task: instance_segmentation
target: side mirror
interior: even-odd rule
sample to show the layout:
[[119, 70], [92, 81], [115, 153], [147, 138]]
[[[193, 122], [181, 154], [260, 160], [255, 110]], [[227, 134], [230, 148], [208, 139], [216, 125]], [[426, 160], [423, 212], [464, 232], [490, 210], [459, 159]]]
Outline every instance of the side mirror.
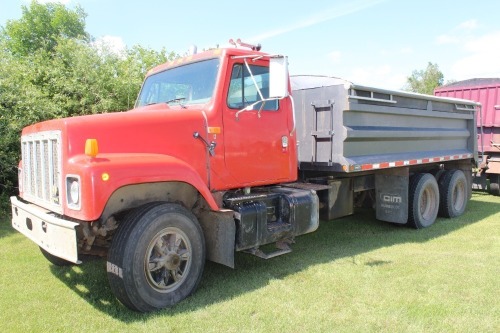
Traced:
[[286, 56], [278, 56], [270, 58], [270, 67], [269, 71], [270, 75], [269, 90], [269, 98], [273, 98], [280, 99], [284, 98], [288, 96], [288, 62]]

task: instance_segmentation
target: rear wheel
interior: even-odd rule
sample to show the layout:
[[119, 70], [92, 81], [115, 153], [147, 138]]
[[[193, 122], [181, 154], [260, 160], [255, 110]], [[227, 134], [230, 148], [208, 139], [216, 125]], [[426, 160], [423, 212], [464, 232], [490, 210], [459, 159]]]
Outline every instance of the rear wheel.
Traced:
[[489, 179], [490, 179], [489, 190], [490, 194], [500, 196], [500, 175], [495, 174], [491, 175], [491, 173]]
[[462, 170], [447, 170], [441, 177], [439, 181], [440, 200], [439, 215], [445, 217], [456, 217], [462, 215], [465, 211], [469, 195], [468, 183], [465, 175]]
[[439, 192], [438, 185], [434, 176], [430, 174], [427, 173], [423, 174], [415, 174], [410, 179], [408, 210], [408, 224], [416, 229], [428, 227], [434, 223], [439, 209]]
[[445, 171], [444, 169], [434, 169], [429, 172], [435, 177], [435, 178], [438, 183], [439, 181], [439, 180]]
[[116, 297], [126, 306], [137, 311], [146, 312], [171, 306], [179, 302], [188, 296], [195, 290], [201, 279], [205, 261], [205, 246], [202, 231], [195, 216], [180, 205], [167, 203], [169, 204], [158, 204], [141, 208], [131, 213], [123, 222], [116, 234], [108, 254], [107, 268], [110, 285]]

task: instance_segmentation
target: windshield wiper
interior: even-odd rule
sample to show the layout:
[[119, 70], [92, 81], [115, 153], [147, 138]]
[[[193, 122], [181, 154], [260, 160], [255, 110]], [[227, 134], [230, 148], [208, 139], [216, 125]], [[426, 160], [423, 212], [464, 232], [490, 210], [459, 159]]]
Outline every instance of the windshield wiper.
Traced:
[[179, 105], [183, 108], [186, 108], [186, 106], [181, 103], [180, 102], [186, 99], [186, 97], [180, 97], [172, 99], [171, 99], [167, 101], [163, 102], [167, 104], [168, 104], [172, 102], [179, 102]]

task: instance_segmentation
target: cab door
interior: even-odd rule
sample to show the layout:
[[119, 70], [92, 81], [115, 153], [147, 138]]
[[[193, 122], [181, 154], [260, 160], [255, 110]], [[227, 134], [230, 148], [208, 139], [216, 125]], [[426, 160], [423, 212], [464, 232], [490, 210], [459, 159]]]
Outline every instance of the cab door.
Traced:
[[[248, 60], [248, 66], [240, 59], [234, 59], [229, 64], [225, 87], [226, 96], [223, 110], [225, 157], [225, 163], [228, 173], [242, 186], [248, 186], [270, 184], [295, 180], [297, 176], [296, 145], [294, 136], [290, 135], [293, 125], [290, 113], [290, 103], [288, 99], [262, 102], [261, 94], [266, 99], [269, 95], [269, 63], [262, 60], [258, 61]], [[255, 103], [251, 110], [240, 111]]]

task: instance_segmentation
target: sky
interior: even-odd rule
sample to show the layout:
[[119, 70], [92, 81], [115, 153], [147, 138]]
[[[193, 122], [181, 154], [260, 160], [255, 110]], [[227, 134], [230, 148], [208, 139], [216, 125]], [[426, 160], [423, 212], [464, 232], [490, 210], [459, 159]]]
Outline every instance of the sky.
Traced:
[[[86, 29], [97, 41], [104, 41], [117, 49], [133, 46], [137, 44], [159, 50], [163, 48], [184, 55], [192, 44], [200, 50], [220, 46], [228, 46], [228, 40], [240, 38], [243, 42], [260, 43], [263, 51], [275, 54], [283, 54], [289, 56], [289, 69], [291, 74], [310, 74], [340, 77], [358, 84], [391, 89], [402, 89], [413, 70], [424, 70], [429, 62], [437, 64], [444, 75], [445, 81], [487, 77], [500, 77], [500, 0], [494, 0], [341, 0], [305, 0], [197, 1], [142, 0], [138, 1], [114, 0], [57, 0], [71, 8], [79, 4], [87, 14]], [[21, 5], [29, 5], [30, 0], [0, 0], [0, 26], [4, 26], [7, 21], [21, 18]], [[48, 0], [36, 0], [42, 4]]]

